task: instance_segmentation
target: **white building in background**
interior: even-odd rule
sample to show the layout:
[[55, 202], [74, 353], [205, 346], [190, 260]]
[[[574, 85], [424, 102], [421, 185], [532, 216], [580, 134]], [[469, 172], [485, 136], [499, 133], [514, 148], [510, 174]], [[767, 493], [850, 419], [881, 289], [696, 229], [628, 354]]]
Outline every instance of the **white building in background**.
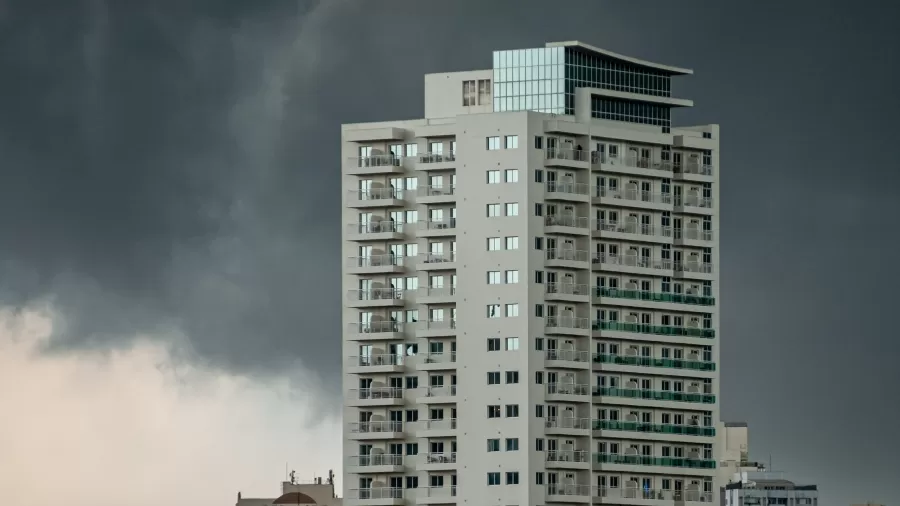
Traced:
[[273, 498], [244, 498], [238, 491], [236, 506], [342, 506], [342, 499], [338, 497], [335, 489], [333, 472], [329, 471], [328, 478], [317, 478], [308, 482], [298, 482], [294, 480], [282, 482], [281, 494]]
[[574, 41], [532, 49], [494, 52], [492, 69], [425, 75], [425, 119], [344, 125], [342, 135], [344, 323], [344, 498], [353, 505], [459, 504], [530, 505], [588, 503], [643, 505], [718, 501], [716, 422], [719, 418], [719, 200], [719, 126], [673, 127], [670, 110], [693, 102], [672, 96], [672, 79], [693, 71], [627, 57]]
[[735, 474], [732, 478], [731, 482], [724, 487], [725, 496], [723, 506], [768, 506], [772, 505], [797, 506], [818, 506], [818, 491], [816, 485], [800, 485], [786, 479], [782, 472], [760, 471], [746, 471]]
[[718, 472], [718, 483], [723, 486], [733, 480], [736, 473], [762, 471], [766, 470], [766, 464], [751, 460], [749, 454], [749, 430], [746, 422], [720, 422], [717, 426], [717, 440], [720, 464]]

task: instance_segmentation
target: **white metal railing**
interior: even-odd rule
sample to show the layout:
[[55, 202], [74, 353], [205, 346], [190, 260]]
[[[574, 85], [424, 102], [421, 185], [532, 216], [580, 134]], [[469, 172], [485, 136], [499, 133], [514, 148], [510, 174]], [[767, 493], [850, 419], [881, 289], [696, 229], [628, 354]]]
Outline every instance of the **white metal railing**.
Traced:
[[352, 157], [348, 158], [348, 162], [352, 165], [362, 168], [368, 167], [394, 166], [399, 167], [401, 164], [401, 157], [390, 154], [379, 154], [362, 157]]
[[417, 355], [418, 358], [421, 364], [439, 364], [452, 363], [456, 362], [456, 352], [448, 352], [446, 353], [426, 353]]
[[368, 488], [350, 489], [348, 494], [350, 499], [365, 500], [399, 499], [404, 499], [404, 488], [386, 487], [378, 487], [376, 488]]
[[355, 256], [347, 258], [346, 267], [366, 268], [375, 267], [382, 267], [395, 266], [402, 267], [404, 264], [404, 257], [400, 255], [391, 254], [386, 254], [363, 256]]
[[348, 192], [349, 200], [362, 202], [367, 201], [375, 201], [391, 199], [401, 199], [403, 190], [397, 189], [391, 186], [392, 187], [380, 187], [364, 189], [350, 190]]
[[547, 383], [547, 394], [562, 395], [574, 395], [585, 396], [590, 394], [590, 385], [569, 383]]
[[419, 263], [435, 264], [455, 262], [456, 258], [456, 253], [454, 252], [438, 253], [431, 252], [427, 253], [421, 253], [417, 256]]
[[546, 452], [546, 462], [563, 462], [584, 463], [589, 462], [589, 452], [582, 450], [558, 450], [554, 451], [552, 450]]
[[617, 199], [658, 204], [671, 204], [673, 200], [672, 194], [662, 193], [654, 193], [645, 191], [630, 189], [623, 190], [615, 189], [611, 189], [594, 185], [592, 195], [596, 197]]
[[403, 422], [399, 421], [368, 421], [364, 422], [350, 422], [350, 429], [351, 433], [358, 433], [363, 434], [388, 432], [396, 433], [403, 432]]
[[713, 237], [713, 232], [709, 230], [705, 230], [690, 228], [678, 228], [674, 229], [674, 239], [680, 239], [704, 241], [711, 241]]
[[435, 330], [456, 329], [456, 319], [446, 319], [444, 320], [427, 320], [420, 322], [420, 330]]
[[570, 261], [585, 262], [589, 261], [589, 252], [585, 250], [579, 250], [563, 248], [546, 249], [546, 260], [559, 260]]
[[545, 327], [550, 328], [590, 329], [589, 318], [565, 316], [550, 316], [545, 318]]
[[387, 300], [403, 300], [403, 290], [395, 288], [374, 288], [372, 289], [366, 289], [348, 290], [347, 297], [349, 301], [364, 301]]
[[430, 487], [420, 487], [415, 489], [417, 494], [422, 497], [434, 498], [453, 497], [457, 495], [457, 485], [447, 485], [449, 486], [437, 487], [438, 486]]
[[578, 496], [590, 498], [592, 493], [592, 486], [588, 485], [557, 483], [552, 483], [547, 485], [547, 495], [564, 496]]
[[348, 225], [347, 229], [350, 234], [369, 234], [394, 232], [399, 233], [403, 232], [403, 224], [392, 220], [383, 220], [379, 221], [373, 221], [361, 223], [353, 223]]
[[422, 197], [439, 196], [451, 196], [455, 194], [455, 185], [425, 185], [417, 187], [417, 195]]
[[578, 430], [589, 430], [591, 427], [591, 418], [560, 417], [547, 417], [545, 426], [548, 428], [573, 429]]
[[448, 386], [433, 386], [425, 387], [420, 389], [420, 395], [424, 395], [426, 397], [439, 397], [456, 396], [456, 385], [450, 385]]
[[367, 455], [350, 456], [347, 463], [351, 466], [361, 467], [380, 466], [403, 466], [403, 455], [389, 454], [371, 454]]
[[562, 160], [579, 161], [583, 162], [588, 160], [588, 152], [582, 149], [566, 148], [547, 148], [545, 151], [546, 155], [546, 159], [555, 159]]
[[708, 164], [701, 164], [703, 163], [687, 160], [689, 161], [684, 161], [679, 164], [674, 164], [672, 171], [676, 174], [693, 174], [709, 176], [713, 176], [713, 166]]
[[568, 194], [588, 196], [590, 191], [589, 185], [585, 183], [564, 182], [554, 181], [548, 181], [546, 184], [546, 193], [563, 193]]
[[587, 284], [563, 283], [555, 282], [557, 283], [546, 283], [545, 285], [547, 294], [583, 295], [584, 296], [589, 295], [589, 289]]
[[613, 500], [620, 499], [641, 499], [646, 500], [669, 501], [702, 502], [711, 503], [713, 499], [713, 493], [693, 490], [678, 490], [646, 489], [639, 487], [635, 482], [631, 482], [620, 488], [596, 487], [596, 496]]
[[591, 359], [591, 353], [587, 351], [568, 349], [550, 349], [546, 351], [546, 360], [575, 362], [589, 362]]
[[704, 208], [712, 209], [713, 205], [712, 197], [704, 197], [687, 195], [689, 196], [676, 196], [674, 199], [674, 205], [677, 206]]
[[401, 354], [380, 353], [382, 354], [365, 355], [348, 357], [347, 361], [347, 365], [351, 367], [364, 367], [387, 366], [399, 366], [404, 364], [405, 357]]
[[453, 418], [451, 419], [421, 420], [418, 422], [421, 430], [457, 430], [457, 419]]
[[589, 224], [589, 218], [563, 214], [561, 215], [551, 215], [545, 216], [545, 226], [561, 226], [579, 228], [588, 228]]
[[447, 218], [449, 219], [437, 220], [419, 220], [418, 225], [419, 230], [435, 230], [452, 229], [456, 228], [456, 218]]
[[418, 155], [418, 159], [419, 163], [438, 163], [451, 162], [456, 160], [455, 153], [449, 152], [447, 153], [423, 153]]
[[354, 333], [366, 334], [373, 333], [402, 332], [404, 327], [403, 322], [378, 320], [380, 321], [377, 321], [353, 323], [349, 324], [349, 332]]
[[675, 264], [670, 260], [654, 260], [650, 258], [636, 255], [613, 255], [602, 253], [596, 253], [592, 258], [592, 263], [596, 263], [629, 267], [635, 267], [665, 270], [672, 270]]
[[423, 463], [428, 464], [451, 464], [456, 462], [456, 452], [445, 452], [441, 453], [425, 453], [423, 456]]
[[439, 287], [418, 287], [418, 296], [423, 297], [442, 297], [451, 296], [455, 295], [456, 287], [452, 286], [448, 286], [444, 287], [443, 286]]
[[689, 262], [691, 261], [678, 264], [674, 264], [674, 270], [681, 272], [686, 272], [705, 273], [709, 274], [713, 272], [713, 268], [712, 264], [708, 263], [698, 262]]
[[398, 387], [374, 387], [372, 388], [351, 389], [351, 393], [356, 399], [361, 400], [396, 399], [403, 399], [403, 389]]
[[674, 230], [670, 227], [665, 227], [655, 226], [647, 224], [622, 222], [614, 222], [606, 220], [601, 220], [593, 219], [591, 229], [604, 232], [611, 232], [645, 236], [672, 237]]

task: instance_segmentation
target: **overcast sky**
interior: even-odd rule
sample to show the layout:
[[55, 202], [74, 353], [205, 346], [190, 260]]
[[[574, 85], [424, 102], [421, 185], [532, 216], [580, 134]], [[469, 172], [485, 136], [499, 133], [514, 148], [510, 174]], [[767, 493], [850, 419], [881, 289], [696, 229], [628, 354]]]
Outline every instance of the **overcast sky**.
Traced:
[[[897, 93], [900, 8], [893, 2], [706, 2], [338, 0], [315, 2], [216, 0], [142, 2], [54, 0], [0, 1], [0, 403], [0, 488], [14, 506], [45, 506], [58, 497], [43, 475], [60, 476], [72, 506], [228, 503], [240, 488], [273, 495], [288, 460], [304, 476], [340, 465], [337, 450], [336, 400], [340, 363], [340, 123], [421, 117], [423, 73], [490, 68], [490, 50], [540, 47], [544, 42], [575, 39], [632, 56], [696, 70], [676, 85], [677, 96], [696, 101], [693, 110], [675, 112], [675, 124], [721, 124], [722, 411], [725, 418], [750, 423], [752, 455], [803, 482], [819, 483], [824, 506], [867, 501], [898, 502], [900, 389], [900, 346], [892, 318], [900, 271], [897, 261], [900, 172], [896, 158], [900, 104]], [[198, 472], [209, 480], [178, 478]]]

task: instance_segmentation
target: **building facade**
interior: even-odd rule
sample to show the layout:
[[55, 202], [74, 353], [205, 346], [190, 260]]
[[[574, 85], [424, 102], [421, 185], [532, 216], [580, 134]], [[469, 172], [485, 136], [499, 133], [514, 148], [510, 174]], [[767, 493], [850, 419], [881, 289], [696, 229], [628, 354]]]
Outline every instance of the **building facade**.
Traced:
[[674, 127], [670, 110], [693, 102], [671, 96], [671, 80], [692, 71], [630, 58], [574, 41], [533, 49], [494, 52], [492, 69], [425, 75], [425, 119], [344, 125], [342, 131], [344, 302], [344, 500], [359, 505], [452, 504], [540, 505], [562, 503], [652, 504], [673, 501], [718, 503], [716, 425], [719, 418], [718, 125]]
[[784, 478], [783, 473], [767, 471], [741, 472], [734, 475], [730, 483], [724, 486], [725, 496], [723, 506], [764, 506], [779, 505], [790, 506], [818, 506], [818, 491], [816, 485], [800, 485]]

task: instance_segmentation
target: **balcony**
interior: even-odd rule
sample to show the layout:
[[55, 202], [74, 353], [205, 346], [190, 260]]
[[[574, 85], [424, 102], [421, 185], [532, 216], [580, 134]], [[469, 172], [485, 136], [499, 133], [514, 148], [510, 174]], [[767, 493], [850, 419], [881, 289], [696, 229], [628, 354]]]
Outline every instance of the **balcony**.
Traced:
[[353, 175], [367, 175], [403, 173], [404, 169], [401, 158], [390, 154], [381, 154], [364, 157], [351, 157], [347, 159], [347, 163], [345, 167], [345, 173]]
[[627, 356], [603, 354], [595, 354], [593, 357], [593, 363], [648, 367], [654, 367], [707, 372], [714, 372], [716, 369], [716, 364], [712, 362], [693, 360], [658, 358], [638, 356]]
[[590, 336], [590, 326], [589, 319], [585, 318], [569, 316], [549, 316], [545, 318], [545, 333], [550, 334], [561, 335]]
[[591, 160], [593, 167], [602, 171], [641, 176], [647, 176], [657, 178], [672, 178], [673, 174], [673, 163], [665, 161], [653, 161], [652, 159], [633, 156], [612, 156], [604, 153], [592, 152]]
[[420, 454], [421, 460], [417, 466], [417, 470], [424, 471], [446, 471], [456, 469], [456, 452], [450, 453], [432, 453]]
[[619, 501], [629, 501], [622, 504], [645, 504], [644, 501], [667, 501], [670, 505], [672, 501], [679, 502], [694, 502], [711, 503], [713, 500], [713, 493], [688, 490], [668, 490], [646, 489], [640, 488], [636, 482], [628, 482], [632, 484], [619, 488], [611, 488], [605, 487], [597, 489], [600, 498], [605, 499], [604, 503], [615, 503]]
[[572, 484], [564, 483], [552, 483], [547, 485], [545, 503], [555, 503], [559, 502], [566, 503], [591, 503], [592, 491], [593, 487], [589, 485]]
[[709, 247], [711, 242], [713, 241], [713, 232], [710, 230], [703, 230], [696, 228], [675, 228], [674, 233], [675, 245], [681, 245], [703, 247]]
[[606, 297], [651, 302], [694, 305], [703, 306], [711, 306], [715, 305], [715, 298], [692, 294], [679, 294], [671, 293], [651, 292], [636, 290], [629, 290], [614, 288], [609, 288], [594, 286], [593, 293], [595, 298], [599, 298]]
[[655, 457], [635, 455], [623, 455], [600, 453], [593, 453], [593, 460], [595, 464], [611, 464], [624, 465], [670, 467], [686, 469], [711, 469], [713, 470], [718, 468], [718, 462], [714, 460], [667, 457]]
[[416, 369], [424, 371], [447, 370], [452, 370], [456, 369], [456, 352], [448, 352], [446, 353], [429, 353], [417, 355], [417, 360]]
[[593, 331], [609, 331], [655, 335], [685, 337], [694, 337], [698, 338], [711, 339], [715, 338], [715, 330], [695, 327], [683, 327], [622, 322], [595, 320], [592, 324]]
[[591, 429], [591, 420], [587, 418], [564, 417], [547, 417], [545, 420], [545, 432], [550, 435], [590, 436], [589, 432]]
[[418, 389], [417, 396], [417, 403], [422, 404], [437, 404], [456, 403], [456, 385], [452, 385], [450, 386], [431, 386]]
[[588, 233], [590, 219], [586, 217], [578, 217], [573, 215], [561, 214], [559, 215], [551, 215], [545, 216], [545, 232], [552, 234], [577, 235], [583, 235]]
[[593, 430], [627, 431], [629, 432], [650, 433], [667, 435], [713, 437], [717, 434], [715, 427], [705, 427], [693, 425], [682, 425], [660, 424], [603, 420], [594, 420], [592, 424]]
[[392, 254], [381, 254], [376, 255], [348, 257], [346, 263], [347, 273], [352, 274], [381, 274], [400, 273], [404, 272], [405, 257]]
[[590, 292], [586, 284], [579, 284], [563, 282], [564, 283], [545, 283], [545, 296], [546, 300], [555, 300], [577, 302], [590, 302]]
[[547, 401], [572, 402], [586, 402], [590, 394], [590, 386], [585, 384], [563, 383], [548, 383], [546, 386]]
[[456, 218], [448, 218], [450, 219], [438, 220], [424, 220], [418, 222], [418, 226], [417, 235], [420, 237], [429, 237], [452, 236], [456, 236]]
[[673, 235], [673, 229], [670, 227], [660, 227], [647, 224], [614, 222], [601, 220], [592, 220], [592, 236], [598, 237], [627, 240], [636, 240], [667, 243], [671, 243]]
[[696, 195], [690, 195], [686, 196], [677, 196], [674, 200], [675, 211], [679, 213], [694, 213], [711, 214], [713, 210], [713, 199], [710, 197], [703, 197]]
[[438, 304], [455, 302], [456, 288], [455, 286], [440, 286], [436, 287], [418, 287], [417, 302], [423, 304]]
[[456, 435], [457, 423], [457, 419], [439, 419], [435, 420], [420, 420], [416, 427], [415, 436], [418, 438], [433, 438], [452, 437]]
[[347, 239], [353, 241], [379, 241], [400, 240], [404, 238], [403, 229], [403, 224], [390, 220], [379, 220], [362, 223], [351, 224], [347, 226]]
[[545, 166], [552, 166], [568, 168], [588, 168], [589, 158], [588, 152], [582, 149], [564, 148], [547, 148], [545, 151]]
[[634, 189], [618, 190], [620, 189], [612, 189], [600, 186], [594, 186], [592, 193], [592, 203], [597, 204], [610, 205], [626, 207], [631, 207], [643, 209], [668, 210], [673, 202], [673, 198], [671, 194], [656, 193]]
[[452, 270], [456, 268], [456, 252], [442, 253], [422, 253], [417, 256], [417, 269], [422, 270]]
[[685, 402], [707, 404], [715, 404], [716, 400], [716, 396], [711, 394], [693, 393], [665, 391], [630, 389], [603, 387], [595, 387], [593, 394], [595, 396], [624, 398], [657, 401]]
[[688, 262], [672, 265], [676, 275], [683, 277], [699, 278], [704, 280], [712, 278], [709, 275], [713, 273], [713, 264], [696, 261], [688, 261]]
[[627, 273], [659, 275], [671, 275], [674, 266], [671, 260], [652, 260], [648, 257], [628, 254], [622, 255], [612, 255], [601, 253], [593, 255], [591, 259], [592, 265], [596, 270], [599, 267], [605, 270], [612, 270]]
[[585, 269], [589, 267], [590, 255], [588, 251], [563, 248], [561, 249], [548, 249], [546, 252], [546, 267], [555, 267], [575, 269]]
[[590, 469], [590, 460], [588, 452], [583, 450], [569, 450], [557, 451], [551, 450], [546, 452], [546, 468], [569, 469]]
[[[714, 175], [714, 167], [710, 164], [704, 164], [697, 161], [689, 161], [679, 164], [673, 165], [673, 173], [680, 179], [697, 179], [706, 181], [706, 180]], [[696, 178], [696, 176], [703, 176], [700, 178]], [[683, 176], [689, 176], [686, 178]]]
[[374, 288], [372, 289], [367, 289], [349, 290], [347, 294], [348, 306], [357, 308], [380, 307], [404, 306], [404, 290], [393, 288]]
[[355, 474], [379, 474], [399, 472], [403, 471], [403, 455], [379, 454], [372, 454], [370, 455], [353, 456], [349, 458], [347, 472]]
[[352, 500], [357, 504], [364, 506], [402, 506], [404, 503], [405, 490], [401, 488], [383, 487], [374, 487], [372, 488], [350, 489], [347, 498]]
[[424, 153], [418, 155], [416, 170], [446, 170], [456, 167], [456, 157], [455, 153]]
[[361, 209], [395, 207], [400, 207], [405, 205], [402, 195], [402, 190], [399, 191], [392, 187], [375, 188], [352, 190], [348, 190], [347, 207], [352, 208]]
[[445, 320], [431, 320], [419, 322], [416, 331], [416, 336], [421, 338], [440, 337], [451, 337], [456, 335], [456, 319], [447, 319]]
[[349, 393], [348, 405], [357, 407], [374, 406], [387, 406], [402, 405], [404, 402], [404, 393], [402, 388], [392, 387], [371, 387], [373, 388], [352, 389]]
[[455, 504], [457, 501], [457, 487], [454, 485], [439, 487], [419, 487], [416, 491], [416, 504]]
[[417, 187], [417, 203], [422, 204], [438, 204], [451, 203], [456, 202], [455, 185], [427, 185]]
[[590, 202], [590, 188], [588, 184], [583, 183], [548, 181], [545, 186], [546, 195], [544, 200], [556, 200], [576, 202]]
[[347, 372], [352, 373], [361, 374], [359, 373], [372, 374], [400, 372], [404, 372], [404, 355], [382, 353], [378, 354], [347, 357]]
[[550, 349], [546, 351], [545, 359], [546, 361], [545, 366], [552, 368], [569, 368], [584, 369], [590, 362], [590, 352], [572, 349]]
[[357, 341], [380, 340], [396, 340], [404, 338], [404, 324], [401, 322], [383, 321], [375, 321], [359, 323], [352, 323], [348, 325], [347, 334], [347, 339]]
[[355, 440], [378, 440], [401, 439], [404, 437], [403, 428], [403, 423], [399, 421], [368, 421], [366, 422], [354, 422], [350, 424], [349, 438]]

